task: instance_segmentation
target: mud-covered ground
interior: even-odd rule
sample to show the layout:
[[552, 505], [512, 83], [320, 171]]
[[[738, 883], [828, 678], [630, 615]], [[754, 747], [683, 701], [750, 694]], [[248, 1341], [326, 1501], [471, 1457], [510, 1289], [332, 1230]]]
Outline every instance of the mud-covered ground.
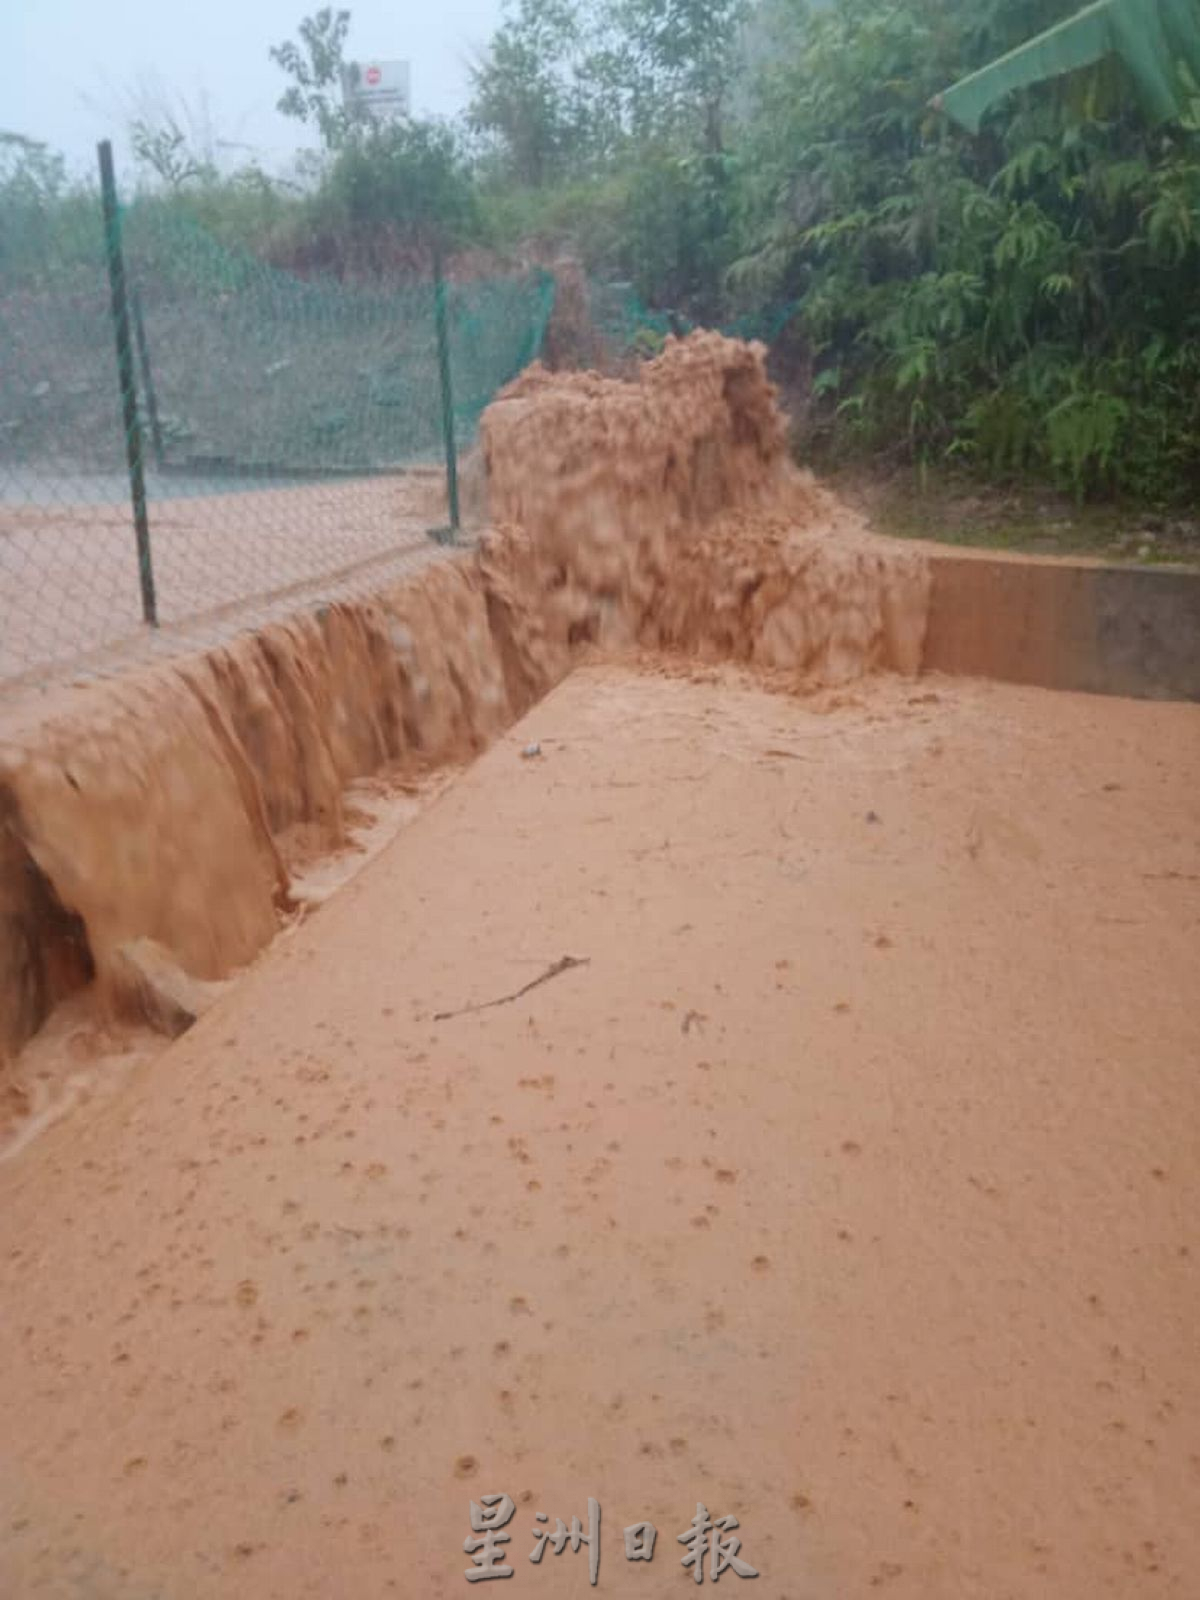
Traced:
[[1082, 501], [1062, 492], [1017, 483], [1000, 486], [973, 479], [968, 474], [847, 465], [827, 476], [843, 500], [866, 514], [878, 531], [897, 537], [1036, 555], [1140, 565], [1200, 565], [1200, 520], [1185, 508], [1163, 509], [1144, 504], [1107, 500]]
[[[1196, 1162], [1197, 710], [957, 681], [881, 678], [796, 699], [714, 666], [578, 669], [417, 818], [364, 873], [272, 948], [186, 1037], [0, 1164], [0, 1593], [128, 1600], [465, 1594], [470, 1500], [511, 1495], [511, 1594], [588, 1593], [588, 1547], [531, 1562], [537, 1513], [587, 1522], [589, 1496], [601, 1505], [599, 1591], [628, 1598], [692, 1592], [681, 1535], [702, 1503], [740, 1521], [741, 1552], [771, 1600], [1188, 1597], [1198, 1571]], [[626, 1561], [622, 1528], [646, 1518], [659, 1530], [652, 1563]], [[443, 1016], [520, 990], [568, 955], [580, 960], [506, 1004]]]

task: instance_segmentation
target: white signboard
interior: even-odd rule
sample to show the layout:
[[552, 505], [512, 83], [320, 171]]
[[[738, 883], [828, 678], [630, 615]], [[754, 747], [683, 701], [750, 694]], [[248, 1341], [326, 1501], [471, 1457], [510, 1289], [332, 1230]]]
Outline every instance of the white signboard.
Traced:
[[410, 63], [406, 61], [371, 61], [349, 63], [343, 70], [343, 100], [347, 111], [364, 112], [382, 119], [406, 116], [410, 113]]

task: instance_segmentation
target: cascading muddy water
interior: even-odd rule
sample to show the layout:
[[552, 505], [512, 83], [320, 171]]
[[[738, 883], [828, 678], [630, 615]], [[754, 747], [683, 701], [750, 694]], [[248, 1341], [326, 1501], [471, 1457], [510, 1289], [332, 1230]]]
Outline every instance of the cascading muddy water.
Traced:
[[483, 540], [482, 561], [493, 609], [507, 609], [522, 671], [536, 660], [544, 678], [560, 676], [580, 638], [614, 647], [635, 644], [768, 666], [807, 682], [836, 683], [882, 668], [914, 673], [919, 666], [930, 589], [927, 562], [918, 552], [871, 535], [858, 517], [787, 457], [785, 421], [765, 372], [763, 348], [697, 332], [642, 368], [637, 382], [529, 369], [488, 408], [483, 427], [490, 513], [497, 530]]
[[[877, 669], [918, 669], [930, 579], [921, 554], [880, 539], [787, 457], [785, 425], [759, 348], [702, 332], [669, 344], [632, 382], [531, 368], [497, 398], [483, 418], [483, 452], [492, 525], [478, 546], [366, 601], [322, 605], [206, 653], [74, 691], [68, 709], [0, 742], [0, 1059], [22, 1046], [63, 991], [94, 976], [97, 1004], [134, 1010], [142, 1003], [128, 953], [143, 940], [201, 981], [227, 976], [269, 942], [288, 899], [288, 857], [298, 831], [328, 849], [345, 839], [340, 791], [351, 780], [385, 766], [425, 767], [470, 757], [564, 676], [584, 646], [647, 647], [769, 667], [798, 685], [838, 683]], [[64, 929], [75, 955], [64, 965]]]

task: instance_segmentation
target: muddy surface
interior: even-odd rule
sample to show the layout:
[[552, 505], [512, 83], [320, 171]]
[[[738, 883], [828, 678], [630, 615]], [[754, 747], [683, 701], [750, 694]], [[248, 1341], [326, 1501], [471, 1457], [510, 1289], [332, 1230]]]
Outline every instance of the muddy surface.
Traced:
[[[586, 1547], [530, 1564], [536, 1513], [586, 1520], [589, 1495], [602, 1506], [599, 1592], [631, 1597], [693, 1592], [678, 1543], [702, 1499], [714, 1516], [735, 1515], [761, 1593], [777, 1597], [1190, 1596], [1200, 1561], [1197, 1509], [1197, 1014], [1192, 1000], [1200, 876], [1193, 803], [1200, 776], [1196, 710], [957, 681], [881, 679], [797, 700], [713, 669], [580, 669], [409, 826], [364, 873], [282, 940], [181, 1041], [0, 1164], [0, 1594], [194, 1597], [464, 1594], [470, 1499], [510, 1494], [512, 1593], [588, 1593]], [[435, 1022], [435, 1014], [512, 994], [568, 954], [582, 961], [513, 1002]], [[653, 1563], [626, 1563], [621, 1528], [646, 1518], [659, 1530]]]
[[[51, 1124], [71, 1114], [74, 1108], [120, 1091], [131, 1068], [154, 1060], [180, 1030], [172, 1021], [187, 1025], [238, 977], [208, 983], [192, 979], [164, 947], [153, 942], [149, 964], [144, 957], [149, 942], [143, 938], [126, 947], [134, 969], [125, 973], [127, 981], [150, 978], [149, 992], [130, 996], [141, 1003], [116, 1012], [91, 982], [56, 997], [46, 1021], [0, 1074], [0, 1163], [14, 1156]], [[459, 768], [445, 764], [418, 776], [405, 767], [352, 781], [341, 796], [342, 843], [332, 843], [327, 829], [316, 823], [295, 823], [278, 834], [279, 855], [289, 872], [288, 911], [278, 919], [278, 937], [290, 938], [320, 906], [365, 867], [456, 777]], [[198, 994], [203, 1005], [176, 1019], [169, 1017], [170, 1001], [182, 992], [186, 1004]]]

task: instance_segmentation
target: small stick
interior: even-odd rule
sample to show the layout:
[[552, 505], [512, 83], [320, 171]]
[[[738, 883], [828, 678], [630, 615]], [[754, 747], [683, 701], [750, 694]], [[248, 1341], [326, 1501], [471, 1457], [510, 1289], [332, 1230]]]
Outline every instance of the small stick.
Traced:
[[514, 992], [492, 1000], [470, 1004], [457, 1009], [434, 1014], [433, 1021], [447, 1020], [464, 1014], [476, 1012], [514, 1002], [539, 985], [570, 969], [588, 964], [591, 958], [576, 958], [566, 954], [538, 976]]

